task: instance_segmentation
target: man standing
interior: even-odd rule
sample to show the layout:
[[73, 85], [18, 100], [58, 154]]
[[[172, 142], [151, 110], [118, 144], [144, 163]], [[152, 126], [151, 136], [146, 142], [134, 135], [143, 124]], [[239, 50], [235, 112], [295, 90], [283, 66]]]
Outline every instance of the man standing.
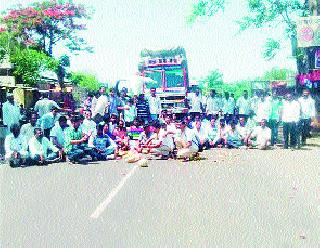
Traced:
[[259, 96], [258, 98], [258, 93], [255, 91], [253, 94], [253, 95], [250, 100], [250, 106], [251, 110], [255, 116], [256, 115], [257, 115], [258, 108], [258, 104], [260, 100]]
[[277, 95], [275, 91], [272, 96], [271, 103], [271, 108], [269, 120], [269, 125], [271, 129], [272, 134], [271, 135], [271, 145], [273, 146], [277, 143], [278, 137], [278, 130], [280, 118], [280, 116], [282, 105], [282, 101], [280, 101], [278, 96]]
[[243, 117], [247, 119], [249, 115], [251, 110], [250, 103], [250, 99], [248, 97], [248, 91], [246, 90], [244, 90], [243, 95], [238, 99], [236, 104], [238, 108], [238, 111], [239, 117]]
[[92, 115], [96, 123], [98, 123], [102, 121], [104, 121], [105, 115], [108, 115], [108, 107], [109, 105], [108, 98], [105, 94], [105, 87], [103, 86], [101, 86], [99, 90], [100, 95], [96, 101], [93, 103], [92, 101], [92, 108], [93, 112]]
[[259, 124], [263, 119], [267, 121], [268, 123], [269, 119], [271, 112], [271, 105], [269, 99], [268, 101], [264, 93], [262, 93], [260, 97], [257, 105], [256, 116], [256, 120]]
[[120, 110], [120, 102], [113, 89], [110, 90], [109, 103], [109, 116], [111, 116], [113, 114], [119, 116], [118, 110]]
[[222, 108], [224, 115], [224, 117], [228, 125], [233, 119], [233, 117], [235, 106], [235, 100], [233, 98], [229, 97], [229, 93], [227, 92], [225, 92], [225, 98], [223, 100], [222, 104]]
[[150, 91], [151, 95], [148, 100], [149, 104], [150, 118], [152, 120], [157, 120], [161, 111], [161, 106], [160, 99], [157, 95], [156, 97], [156, 89], [154, 88], [153, 87]]
[[194, 95], [189, 99], [191, 103], [191, 109], [189, 110], [191, 117], [191, 118], [193, 121], [196, 115], [200, 115], [202, 112], [202, 101], [199, 89], [196, 89], [195, 95]]
[[138, 97], [136, 105], [137, 111], [137, 118], [141, 120], [145, 123], [149, 120], [149, 113], [150, 115], [149, 109], [149, 105], [147, 101], [145, 99], [144, 94], [140, 94]]
[[137, 111], [136, 106], [133, 105], [133, 100], [131, 99], [130, 98], [124, 106], [124, 114], [123, 118], [125, 122], [126, 127], [130, 127], [135, 119], [136, 119], [137, 115]]
[[60, 116], [60, 114], [58, 114], [58, 108], [54, 106], [52, 107], [51, 108], [51, 112], [44, 114], [40, 120], [41, 126], [41, 127], [43, 130], [43, 132], [44, 136], [48, 139], [50, 139], [50, 132], [52, 128], [53, 128], [55, 124], [58, 120]]
[[210, 90], [210, 94], [207, 99], [206, 104], [206, 111], [207, 119], [210, 120], [213, 118], [215, 118], [219, 111], [222, 106], [221, 102], [220, 101], [219, 97], [216, 96], [216, 94], [215, 90]]
[[39, 100], [35, 103], [34, 110], [37, 111], [38, 111], [40, 119], [43, 116], [44, 114], [49, 113], [53, 106], [54, 107], [59, 108], [58, 104], [55, 101], [51, 100], [48, 99], [48, 95], [49, 94], [46, 93], [42, 94], [40, 100]]
[[301, 145], [305, 146], [306, 140], [306, 139], [310, 134], [311, 126], [310, 128], [312, 118], [315, 118], [316, 114], [315, 103], [314, 99], [310, 96], [310, 92], [307, 88], [303, 90], [303, 95], [298, 100], [300, 104], [301, 108], [301, 118], [299, 124], [300, 131], [301, 137]]
[[283, 125], [284, 145], [284, 149], [288, 149], [290, 143], [291, 148], [295, 148], [297, 144], [297, 125], [299, 121], [300, 117], [300, 105], [298, 101], [293, 99], [292, 95], [291, 94], [287, 94], [285, 99], [283, 103], [282, 117]]
[[7, 125], [7, 130], [9, 131], [11, 126], [14, 124], [19, 124], [19, 122], [22, 118], [19, 107], [18, 106], [14, 101], [14, 98], [12, 93], [8, 93], [7, 96], [7, 101], [4, 103], [2, 108], [3, 112], [3, 121], [4, 125]]
[[89, 147], [93, 147], [93, 143], [95, 136], [96, 138], [97, 132], [97, 126], [95, 122], [91, 119], [92, 115], [91, 111], [89, 110], [88, 109], [85, 113], [85, 118], [82, 123], [81, 125], [82, 133], [88, 136], [88, 145]]

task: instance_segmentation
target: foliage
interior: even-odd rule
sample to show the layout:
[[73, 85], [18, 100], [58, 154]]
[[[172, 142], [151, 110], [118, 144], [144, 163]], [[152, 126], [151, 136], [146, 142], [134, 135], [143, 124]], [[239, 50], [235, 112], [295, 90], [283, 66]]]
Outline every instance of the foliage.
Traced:
[[151, 50], [145, 49], [141, 51], [140, 56], [143, 57], [159, 58], [174, 57], [178, 55], [185, 57], [186, 53], [184, 48], [178, 46], [178, 47], [170, 49], [156, 50]]
[[17, 81], [30, 86], [34, 86], [37, 82], [41, 81], [41, 73], [47, 70], [52, 70], [52, 71], [56, 70], [59, 62], [40, 51], [37, 51], [33, 49], [21, 48], [17, 48], [11, 56], [10, 60], [14, 65], [14, 70], [13, 72], [16, 77], [17, 75]]
[[266, 71], [263, 76], [258, 78], [258, 80], [272, 81], [279, 80], [288, 80], [293, 79], [289, 77], [295, 74], [295, 72], [294, 71], [289, 69], [283, 68], [273, 68], [269, 71]]
[[264, 58], [268, 60], [270, 60], [274, 58], [277, 52], [280, 48], [280, 44], [279, 41], [277, 41], [271, 38], [268, 38], [265, 45], [265, 49], [263, 55]]
[[214, 89], [217, 91], [218, 91], [222, 88], [223, 84], [223, 75], [218, 69], [211, 71], [205, 79], [201, 82], [199, 86], [203, 94], [207, 94], [211, 91], [210, 90]]
[[84, 39], [78, 36], [78, 31], [86, 29], [85, 23], [80, 22], [84, 19], [89, 19], [92, 13], [88, 12], [84, 5], [75, 5], [72, 1], [60, 0], [49, 0], [51, 1], [35, 2], [27, 7], [19, 6], [5, 12], [1, 22], [5, 24], [7, 30], [18, 40], [23, 44], [38, 49], [51, 56], [55, 45], [59, 43], [64, 45], [72, 52], [83, 50], [91, 51], [92, 49], [86, 45]]
[[200, 0], [195, 4], [193, 6], [192, 12], [187, 18], [187, 22], [190, 23], [194, 23], [198, 17], [213, 16], [221, 11], [223, 12], [225, 9], [226, 0]]
[[218, 70], [212, 70], [205, 79], [200, 81], [199, 86], [203, 95], [208, 95], [210, 91], [210, 90], [214, 90], [219, 94], [223, 94], [226, 92], [232, 93], [234, 94], [236, 99], [242, 95], [244, 90], [247, 90], [251, 95], [251, 82], [247, 81], [242, 81], [230, 83], [225, 83], [223, 80], [223, 74]]
[[[284, 26], [284, 33], [286, 38], [296, 37], [296, 24], [294, 19], [299, 16], [306, 16], [310, 14], [308, 5], [309, 1], [299, 0], [281, 0], [277, 1], [273, 0], [246, 0], [247, 4], [248, 14], [244, 16], [236, 22], [239, 24], [240, 32], [252, 28], [258, 28], [267, 27], [274, 28], [280, 26]], [[199, 17], [204, 16], [208, 16], [210, 17], [216, 15], [219, 11], [223, 11], [230, 2], [215, 0], [200, 0], [194, 5], [191, 20], [193, 23]], [[276, 51], [280, 49], [280, 42], [270, 38], [267, 40], [265, 50], [263, 55], [267, 59], [271, 59], [276, 55]]]
[[93, 92], [98, 90], [100, 86], [100, 84], [96, 77], [94, 75], [82, 72], [72, 72], [70, 75], [69, 79], [70, 79], [72, 83], [90, 92]]

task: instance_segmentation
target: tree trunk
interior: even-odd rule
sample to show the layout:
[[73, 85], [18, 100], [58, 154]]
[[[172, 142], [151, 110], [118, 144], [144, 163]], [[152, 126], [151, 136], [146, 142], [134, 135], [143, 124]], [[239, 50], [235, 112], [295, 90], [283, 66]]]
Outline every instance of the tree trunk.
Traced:
[[44, 31], [42, 39], [42, 48], [44, 52], [45, 54], [46, 52], [46, 42], [45, 37], [46, 39], [46, 34]]
[[51, 58], [52, 57], [53, 49], [53, 41], [54, 37], [52, 36], [54, 36], [53, 31], [51, 28], [49, 31], [49, 47], [48, 54]]

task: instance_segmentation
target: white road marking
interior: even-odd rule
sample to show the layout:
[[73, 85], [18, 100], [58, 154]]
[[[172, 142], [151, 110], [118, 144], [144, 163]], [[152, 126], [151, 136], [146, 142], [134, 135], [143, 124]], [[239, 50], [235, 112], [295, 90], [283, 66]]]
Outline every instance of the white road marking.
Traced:
[[117, 187], [112, 190], [107, 197], [96, 209], [91, 215], [90, 217], [96, 219], [100, 216], [109, 204], [110, 204], [112, 200], [118, 193], [124, 185], [127, 180], [133, 175], [138, 166], [139, 165], [135, 165], [125, 177], [123, 178], [122, 179]]

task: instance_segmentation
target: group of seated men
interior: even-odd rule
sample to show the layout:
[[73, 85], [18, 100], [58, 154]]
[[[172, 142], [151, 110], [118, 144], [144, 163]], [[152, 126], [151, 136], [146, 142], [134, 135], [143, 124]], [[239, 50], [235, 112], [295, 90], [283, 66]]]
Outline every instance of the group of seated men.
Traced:
[[226, 123], [224, 119], [216, 116], [210, 119], [201, 119], [199, 115], [192, 121], [188, 115], [181, 121], [173, 121], [172, 116], [168, 114], [162, 115], [159, 119], [146, 124], [140, 123], [137, 119], [128, 125], [116, 115], [111, 115], [109, 119], [104, 122], [94, 123], [90, 109], [81, 114], [65, 115], [59, 113], [59, 109], [52, 107], [51, 111], [39, 119], [36, 113], [32, 113], [29, 122], [23, 125], [13, 124], [10, 128], [10, 133], [5, 140], [5, 157], [9, 162], [10, 166], [14, 167], [32, 165], [41, 165], [66, 160], [73, 163], [79, 163], [89, 160], [102, 161], [112, 159], [120, 159], [127, 152], [144, 153], [161, 159], [178, 158], [188, 161], [204, 149], [219, 147], [236, 148], [257, 146], [260, 150], [270, 147], [271, 131], [266, 125], [266, 121], [262, 120], [258, 126], [250, 119], [240, 118], [239, 121]]

